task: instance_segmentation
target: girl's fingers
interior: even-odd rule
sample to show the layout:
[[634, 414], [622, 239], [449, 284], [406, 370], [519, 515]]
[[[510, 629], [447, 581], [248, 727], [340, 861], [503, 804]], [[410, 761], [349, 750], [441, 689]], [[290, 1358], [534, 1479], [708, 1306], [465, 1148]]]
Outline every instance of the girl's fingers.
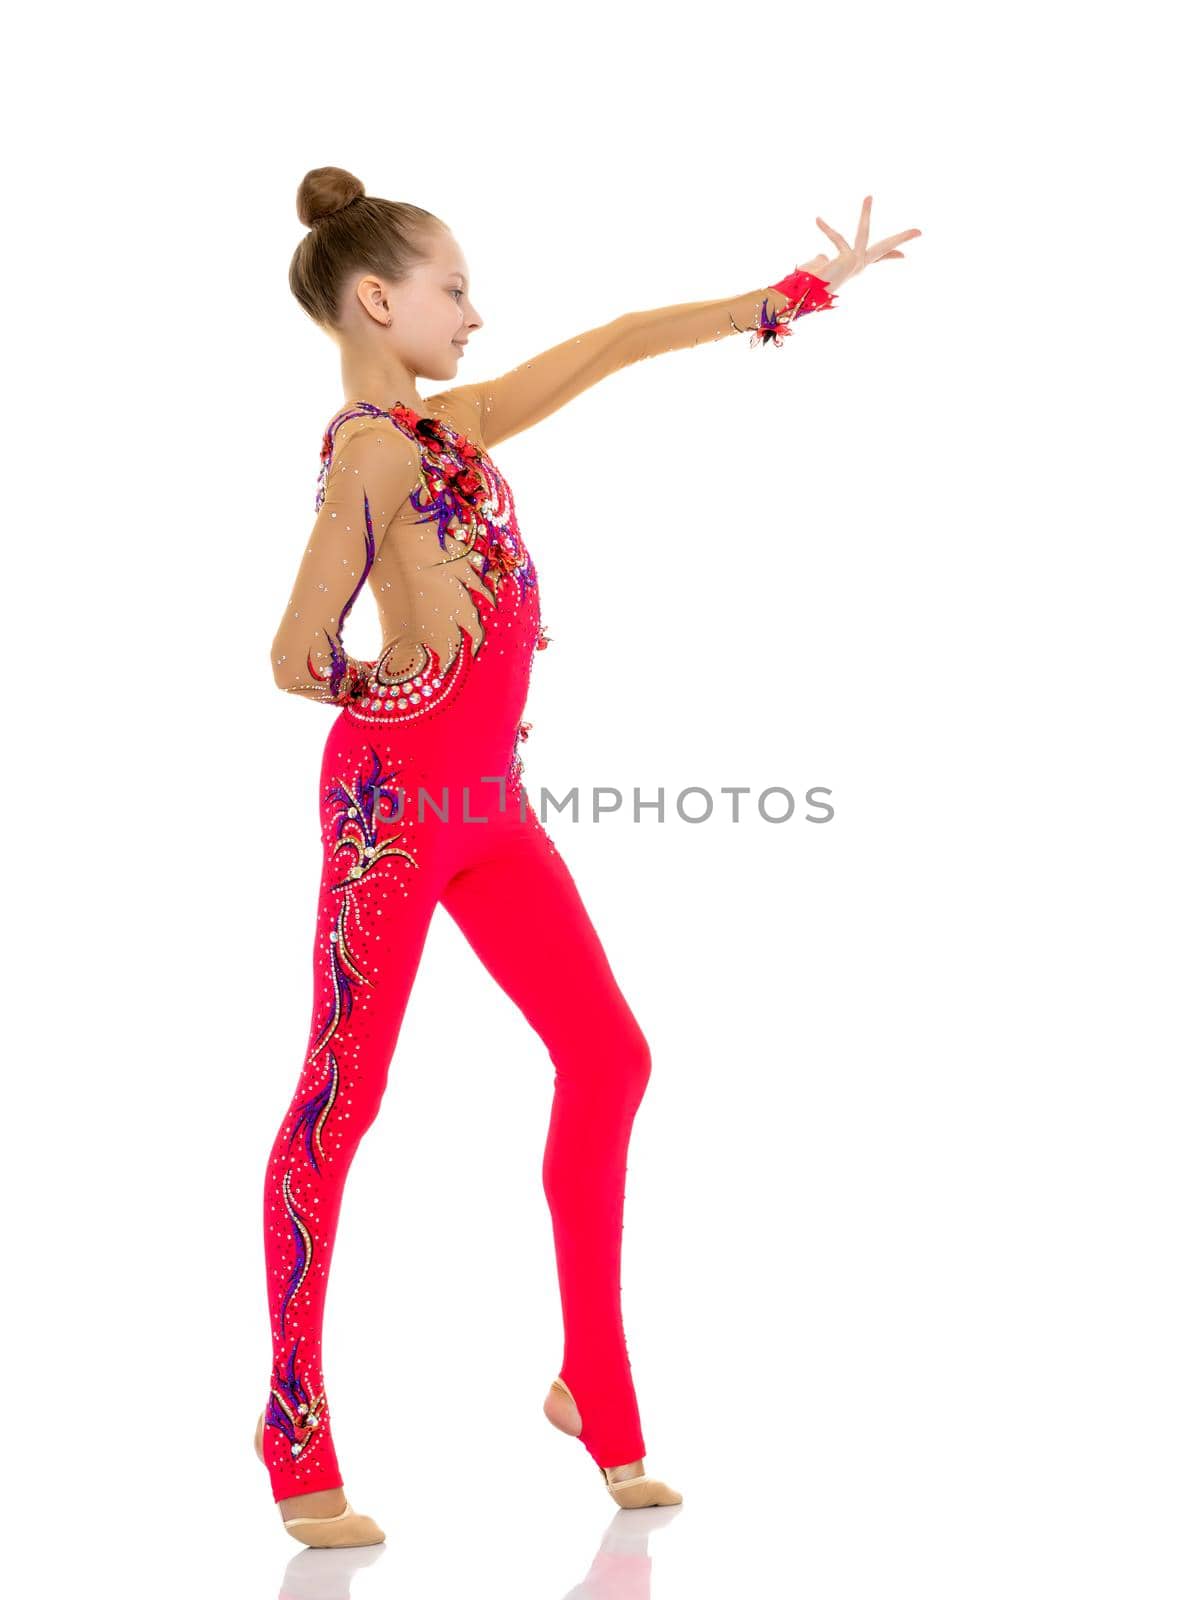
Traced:
[[910, 229], [891, 236], [877, 243], [873, 248], [877, 250], [881, 249], [889, 251], [897, 245], [920, 235], [920, 229]]
[[846, 240], [835, 230], [828, 225], [818, 216], [816, 220], [817, 224], [835, 244], [841, 253], [850, 253], [850, 248]]
[[[892, 235], [868, 249], [867, 245], [873, 196], [868, 196], [864, 199], [856, 234], [855, 245], [852, 249], [843, 236], [830, 226], [820, 216], [816, 218], [817, 225], [836, 245], [840, 253], [858, 258], [863, 266], [884, 259], [904, 259], [903, 252], [896, 247], [907, 240], [921, 236], [921, 229], [914, 228]], [[860, 265], [853, 270], [862, 270]]]
[[895, 248], [896, 245], [909, 239], [921, 236], [921, 230], [917, 228], [892, 236], [875, 248], [883, 251], [877, 259], [902, 257], [902, 252]]
[[856, 236], [855, 253], [860, 255], [865, 251], [868, 239], [871, 202], [871, 196], [867, 196], [864, 200]]

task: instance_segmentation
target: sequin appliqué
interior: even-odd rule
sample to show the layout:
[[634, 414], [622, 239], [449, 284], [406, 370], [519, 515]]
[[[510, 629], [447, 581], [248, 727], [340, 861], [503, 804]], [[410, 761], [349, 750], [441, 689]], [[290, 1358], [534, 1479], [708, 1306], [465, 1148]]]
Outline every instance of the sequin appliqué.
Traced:
[[[307, 1169], [319, 1177], [331, 1155], [323, 1139], [335, 1107], [341, 1082], [337, 1035], [354, 1008], [356, 988], [373, 984], [352, 944], [352, 933], [363, 921], [358, 896], [378, 880], [389, 879], [394, 868], [383, 864], [403, 861], [416, 870], [416, 856], [382, 833], [381, 824], [399, 817], [401, 806], [396, 769], [385, 771], [378, 752], [372, 746], [370, 763], [347, 781], [334, 780], [324, 793], [329, 810], [325, 825], [332, 833], [327, 859], [335, 865], [327, 890], [337, 903], [328, 937], [329, 1005], [318, 1025], [306, 1060], [320, 1071], [315, 1088], [298, 1099], [292, 1114], [278, 1190], [279, 1205], [291, 1240], [290, 1265], [286, 1268], [277, 1319], [277, 1345], [286, 1346], [290, 1311], [311, 1273], [316, 1256], [317, 1220], [296, 1195], [297, 1177]], [[298, 1338], [293, 1340], [284, 1369], [277, 1356], [264, 1423], [284, 1438], [291, 1460], [298, 1462], [308, 1454], [327, 1412], [323, 1392], [300, 1375]]]

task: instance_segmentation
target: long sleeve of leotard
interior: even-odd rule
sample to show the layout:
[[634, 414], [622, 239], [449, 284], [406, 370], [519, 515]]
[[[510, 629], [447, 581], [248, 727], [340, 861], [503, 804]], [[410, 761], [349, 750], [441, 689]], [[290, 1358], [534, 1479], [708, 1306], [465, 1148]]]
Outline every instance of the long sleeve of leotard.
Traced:
[[[499, 377], [452, 391], [474, 404], [483, 445], [485, 450], [537, 423], [606, 376], [647, 357], [727, 337], [736, 332], [761, 333], [760, 313], [769, 321], [796, 304], [790, 294], [775, 287], [762, 287], [731, 297], [665, 306], [623, 315], [603, 325], [559, 343]], [[826, 309], [833, 298], [819, 291], [812, 309]]]
[[344, 625], [374, 563], [392, 518], [417, 490], [422, 477], [417, 446], [387, 418], [367, 417], [341, 429], [318, 495], [317, 516], [271, 649], [275, 681], [281, 689], [321, 702], [343, 705], [355, 698], [371, 664], [346, 655], [342, 641]]

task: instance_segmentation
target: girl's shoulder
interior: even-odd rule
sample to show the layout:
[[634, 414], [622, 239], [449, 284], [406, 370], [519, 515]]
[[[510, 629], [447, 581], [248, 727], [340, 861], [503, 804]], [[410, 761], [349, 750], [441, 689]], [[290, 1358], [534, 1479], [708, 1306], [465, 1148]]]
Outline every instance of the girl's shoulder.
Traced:
[[321, 443], [316, 495], [316, 509], [321, 509], [332, 474], [345, 470], [361, 471], [378, 487], [407, 482], [413, 488], [420, 482], [426, 471], [425, 454], [420, 442], [403, 419], [394, 413], [356, 404], [344, 408], [331, 419], [324, 432]]
[[364, 403], [354, 403], [341, 408], [328, 423], [323, 434], [323, 454], [332, 455], [341, 450], [350, 439], [365, 434], [385, 435], [409, 430], [398, 427], [392, 413], [368, 406]]

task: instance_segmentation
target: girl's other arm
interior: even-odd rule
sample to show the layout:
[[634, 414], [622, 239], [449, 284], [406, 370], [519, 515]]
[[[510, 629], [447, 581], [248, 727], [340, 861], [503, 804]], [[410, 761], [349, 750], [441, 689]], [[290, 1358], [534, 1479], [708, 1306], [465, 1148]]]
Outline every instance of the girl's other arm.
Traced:
[[358, 698], [374, 664], [346, 656], [342, 641], [344, 625], [375, 561], [387, 529], [398, 508], [416, 492], [421, 479], [419, 451], [413, 442], [387, 419], [370, 418], [358, 425], [344, 423], [343, 430], [354, 429], [349, 439], [338, 439], [324, 486], [324, 494], [282, 618], [272, 644], [271, 657], [276, 686], [314, 701], [343, 705]]

